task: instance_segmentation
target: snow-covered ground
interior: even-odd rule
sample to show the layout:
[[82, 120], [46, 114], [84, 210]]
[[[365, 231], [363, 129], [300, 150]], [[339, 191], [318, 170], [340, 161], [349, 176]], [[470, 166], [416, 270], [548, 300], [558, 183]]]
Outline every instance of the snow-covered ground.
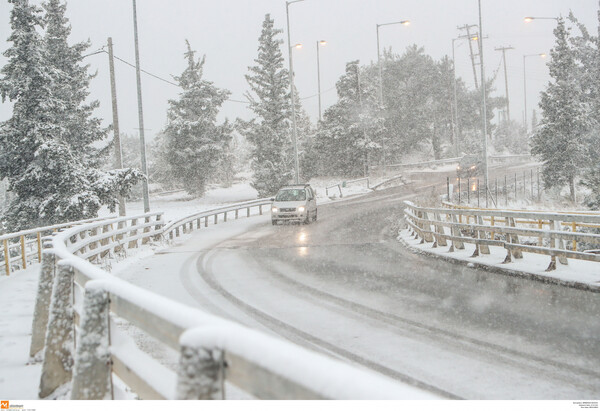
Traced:
[[550, 256], [531, 253], [523, 253], [523, 259], [513, 259], [512, 263], [503, 264], [507, 252], [503, 247], [489, 246], [490, 254], [481, 254], [477, 257], [471, 257], [476, 245], [465, 243], [463, 251], [457, 249], [453, 252], [449, 252], [449, 246], [432, 248], [432, 243], [423, 243], [409, 234], [408, 230], [404, 229], [399, 234], [398, 239], [414, 250], [424, 252], [468, 262], [471, 266], [475, 263], [499, 269], [510, 270], [532, 274], [539, 277], [545, 277], [558, 280], [563, 283], [578, 283], [600, 288], [600, 265], [595, 262], [571, 259], [568, 260], [568, 265], [563, 265], [557, 262], [557, 270], [546, 271], [550, 262]]
[[[25, 270], [17, 271], [8, 276], [0, 276], [0, 300], [2, 304], [2, 310], [0, 314], [0, 328], [5, 331], [0, 334], [0, 396], [1, 400], [36, 399], [41, 372], [41, 364], [32, 362], [29, 357], [32, 321], [38, 280], [39, 264], [33, 264]], [[165, 214], [165, 222], [227, 204], [257, 199], [257, 192], [247, 183], [240, 183], [227, 188], [216, 188], [208, 191], [204, 197], [197, 199], [190, 198], [183, 190], [165, 195], [155, 195], [150, 198], [151, 210], [162, 210]], [[317, 191], [318, 203], [322, 204], [339, 199], [339, 190], [330, 191], [331, 198], [326, 196], [325, 187], [342, 182], [342, 179], [319, 179], [310, 183]], [[142, 264], [142, 260], [147, 262], [157, 249], [145, 248], [126, 260], [112, 263], [113, 272], [117, 273], [132, 264]], [[365, 185], [357, 183], [343, 188], [343, 196], [347, 197], [370, 192]], [[143, 201], [127, 202], [127, 215], [143, 214]], [[210, 228], [219, 231], [236, 230], [228, 224]], [[102, 209], [101, 215], [107, 216], [112, 214], [106, 209]], [[219, 235], [215, 235], [213, 240], [218, 241]], [[227, 226], [231, 228], [223, 230]]]

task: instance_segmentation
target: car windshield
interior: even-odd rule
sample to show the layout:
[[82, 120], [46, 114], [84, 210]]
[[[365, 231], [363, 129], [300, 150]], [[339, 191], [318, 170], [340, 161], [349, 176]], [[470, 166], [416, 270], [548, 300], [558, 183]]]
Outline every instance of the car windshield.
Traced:
[[280, 190], [277, 195], [275, 199], [277, 201], [302, 201], [306, 200], [306, 191], [303, 189], [286, 189], [284, 190]]

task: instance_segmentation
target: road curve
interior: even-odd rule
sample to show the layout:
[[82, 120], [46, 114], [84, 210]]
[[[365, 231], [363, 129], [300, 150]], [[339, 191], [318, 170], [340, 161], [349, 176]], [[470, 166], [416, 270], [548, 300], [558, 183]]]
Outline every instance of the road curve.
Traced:
[[392, 188], [357, 198], [324, 205], [319, 208], [319, 221], [309, 225], [272, 226], [266, 218], [252, 231], [229, 237], [212, 247], [194, 253], [195, 267], [187, 267], [181, 275], [189, 295], [215, 307], [225, 307], [228, 316], [252, 326], [258, 326], [297, 343], [339, 357], [448, 398], [485, 399], [551, 399], [598, 398], [600, 393], [600, 361], [596, 353], [600, 344], [600, 295], [481, 271], [413, 254], [395, 240], [403, 200], [415, 194], [406, 188]]

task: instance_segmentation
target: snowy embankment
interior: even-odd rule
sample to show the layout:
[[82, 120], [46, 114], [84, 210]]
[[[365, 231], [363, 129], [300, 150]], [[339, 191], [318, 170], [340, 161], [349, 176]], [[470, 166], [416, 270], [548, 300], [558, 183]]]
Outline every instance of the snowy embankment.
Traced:
[[449, 246], [432, 248], [432, 243], [421, 243], [421, 239], [416, 239], [404, 228], [399, 234], [398, 239], [412, 250], [438, 257], [455, 260], [457, 262], [466, 264], [471, 267], [479, 266], [495, 270], [501, 270], [507, 274], [534, 277], [543, 281], [553, 282], [559, 284], [576, 286], [580, 284], [587, 288], [594, 288], [600, 291], [600, 264], [596, 262], [568, 259], [568, 265], [557, 264], [557, 269], [550, 272], [546, 271], [549, 261], [549, 257], [544, 255], [528, 253], [523, 253], [523, 259], [514, 259], [512, 263], [504, 264], [503, 262], [506, 256], [506, 251], [503, 247], [489, 246], [490, 254], [481, 254], [477, 257], [472, 257], [476, 245], [465, 243], [463, 250], [456, 249], [449, 253]]

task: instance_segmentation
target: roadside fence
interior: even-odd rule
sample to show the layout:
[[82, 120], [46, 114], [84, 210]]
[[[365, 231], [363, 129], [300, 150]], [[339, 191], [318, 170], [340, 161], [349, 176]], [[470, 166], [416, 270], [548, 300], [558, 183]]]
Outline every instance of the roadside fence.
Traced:
[[475, 244], [474, 257], [483, 254], [489, 254], [489, 246], [498, 246], [506, 249], [505, 264], [521, 258], [523, 253], [535, 253], [550, 256], [550, 262], [547, 271], [555, 270], [557, 257], [561, 264], [568, 264], [568, 258], [600, 262], [600, 254], [596, 254], [600, 240], [600, 213], [570, 213], [481, 209], [460, 207], [450, 203], [444, 203], [445, 208], [419, 207], [409, 201], [405, 201], [405, 220], [413, 234], [425, 242], [433, 242], [433, 247], [448, 246], [451, 253], [456, 249], [464, 249], [464, 243]]
[[77, 225], [113, 218], [113, 217], [95, 218], [31, 229], [8, 234], [0, 235], [0, 266], [4, 268], [5, 275], [8, 276], [16, 270], [22, 269], [26, 269], [30, 264], [42, 262], [42, 245], [44, 237], [54, 232], [68, 228]]
[[216, 225], [220, 219], [226, 223], [228, 219], [228, 215], [233, 214], [233, 219], [238, 219], [240, 215], [240, 211], [246, 210], [246, 217], [250, 217], [253, 210], [257, 211], [259, 215], [263, 215], [263, 208], [272, 204], [270, 197], [256, 200], [234, 204], [193, 214], [168, 223], [164, 228], [162, 235], [170, 240], [181, 235], [201, 228], [203, 224], [208, 228], [209, 221]]
[[498, 178], [490, 178], [488, 187], [485, 186], [483, 177], [455, 177], [457, 178], [446, 177], [446, 199], [452, 203], [470, 205], [478, 207], [488, 207], [492, 206], [498, 208], [503, 206], [507, 207], [512, 202], [524, 201], [537, 202], [541, 201], [543, 190], [539, 168], [536, 168]]
[[326, 187], [326, 196], [329, 196], [329, 190], [336, 188], [338, 189], [340, 198], [343, 197], [343, 193], [342, 188], [344, 188], [350, 185], [352, 185], [360, 183], [366, 183], [366, 187], [371, 190], [370, 183], [370, 178], [368, 177], [363, 177], [365, 178], [360, 178], [352, 180], [343, 181]]

